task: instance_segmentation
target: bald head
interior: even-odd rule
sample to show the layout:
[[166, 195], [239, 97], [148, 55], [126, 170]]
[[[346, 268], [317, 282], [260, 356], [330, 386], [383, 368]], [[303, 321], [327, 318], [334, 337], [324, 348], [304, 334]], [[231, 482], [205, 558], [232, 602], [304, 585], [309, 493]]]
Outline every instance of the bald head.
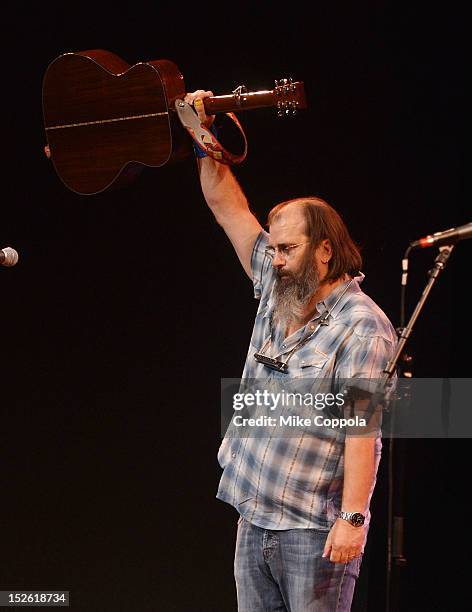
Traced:
[[345, 275], [356, 276], [362, 267], [362, 260], [359, 250], [351, 238], [344, 222], [336, 210], [323, 200], [316, 197], [306, 197], [285, 201], [275, 206], [270, 212], [268, 218], [268, 223], [272, 244], [277, 244], [283, 241], [281, 237], [282, 231], [285, 237], [284, 241], [295, 243], [309, 241], [308, 249], [314, 254], [316, 250], [322, 243], [329, 244], [332, 251], [326, 276], [326, 280], [337, 280]]
[[290, 243], [294, 244], [308, 239], [306, 231], [306, 216], [302, 207], [292, 204], [288, 204], [270, 221], [269, 230], [272, 244], [286, 244]]

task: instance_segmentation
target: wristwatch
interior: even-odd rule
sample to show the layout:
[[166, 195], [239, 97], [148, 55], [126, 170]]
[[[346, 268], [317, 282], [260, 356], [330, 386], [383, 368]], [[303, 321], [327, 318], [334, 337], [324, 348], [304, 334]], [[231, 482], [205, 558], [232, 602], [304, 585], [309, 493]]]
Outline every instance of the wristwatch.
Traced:
[[340, 511], [339, 517], [347, 521], [352, 525], [356, 527], [360, 527], [360, 526], [364, 525], [365, 520], [365, 516], [359, 512], [350, 512]]

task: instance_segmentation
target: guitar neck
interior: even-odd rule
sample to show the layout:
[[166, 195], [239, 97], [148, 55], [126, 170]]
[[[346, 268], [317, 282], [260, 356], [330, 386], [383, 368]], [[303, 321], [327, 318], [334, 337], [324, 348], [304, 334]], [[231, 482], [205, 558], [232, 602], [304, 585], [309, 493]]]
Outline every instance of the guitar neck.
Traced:
[[267, 90], [254, 92], [234, 93], [227, 95], [216, 96], [205, 98], [203, 101], [206, 113], [210, 115], [225, 112], [235, 112], [273, 106], [283, 110], [289, 109], [293, 111], [307, 107], [304, 89], [303, 82], [296, 82], [278, 86], [272, 90]]

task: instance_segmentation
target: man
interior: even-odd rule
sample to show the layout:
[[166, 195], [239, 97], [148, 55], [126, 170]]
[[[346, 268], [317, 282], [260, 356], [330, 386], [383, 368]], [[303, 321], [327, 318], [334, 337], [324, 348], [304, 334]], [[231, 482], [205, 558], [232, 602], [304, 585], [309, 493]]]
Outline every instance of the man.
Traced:
[[[235, 577], [239, 612], [325, 612], [350, 610], [355, 583], [359, 570], [370, 518], [369, 510], [380, 454], [379, 435], [353, 436], [322, 425], [315, 434], [296, 437], [225, 437], [218, 454], [223, 471], [217, 497], [233, 505], [240, 514], [235, 555]], [[379, 307], [361, 291], [361, 257], [338, 213], [324, 201], [314, 197], [294, 199], [277, 205], [268, 216], [269, 233], [265, 232], [250, 210], [244, 194], [230, 169], [208, 157], [198, 159], [203, 194], [216, 219], [230, 239], [244, 269], [253, 282], [255, 294], [260, 302], [242, 379], [263, 380], [268, 385], [288, 377], [294, 380], [329, 380], [334, 386], [346, 380], [372, 380], [380, 377], [394, 351], [396, 336], [393, 327]], [[201, 100], [213, 93], [199, 90], [186, 96], [186, 102], [193, 103], [201, 122], [210, 127], [213, 118], [206, 116]]]

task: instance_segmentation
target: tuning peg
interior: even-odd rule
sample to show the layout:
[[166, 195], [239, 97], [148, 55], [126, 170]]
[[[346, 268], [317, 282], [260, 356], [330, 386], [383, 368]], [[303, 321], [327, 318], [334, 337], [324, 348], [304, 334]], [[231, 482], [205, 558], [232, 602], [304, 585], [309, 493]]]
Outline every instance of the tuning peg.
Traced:
[[276, 105], [277, 111], [277, 116], [280, 117], [289, 116], [293, 116], [297, 114], [299, 103], [296, 101], [279, 100]]

